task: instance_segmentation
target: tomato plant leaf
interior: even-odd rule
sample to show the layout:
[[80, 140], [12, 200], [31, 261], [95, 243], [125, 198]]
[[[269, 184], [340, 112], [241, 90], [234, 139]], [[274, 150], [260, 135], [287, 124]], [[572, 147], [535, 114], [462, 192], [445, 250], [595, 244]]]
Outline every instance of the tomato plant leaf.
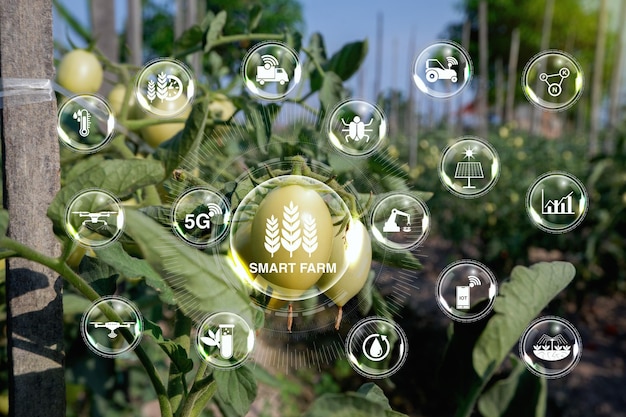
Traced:
[[9, 215], [8, 211], [4, 209], [0, 209], [0, 236], [5, 236], [8, 230], [9, 219]]
[[478, 401], [478, 409], [483, 417], [524, 417], [529, 416], [540, 417], [545, 415], [547, 395], [547, 383], [545, 378], [537, 378], [529, 372], [523, 362], [514, 355], [509, 355], [510, 359], [513, 364], [513, 369], [507, 378], [498, 381], [482, 394]]
[[182, 33], [174, 43], [174, 48], [177, 50], [184, 50], [192, 47], [202, 42], [203, 38], [203, 31], [200, 25], [193, 25]]
[[83, 296], [75, 294], [64, 292], [62, 299], [63, 305], [63, 315], [70, 316], [81, 315], [90, 308], [91, 303], [88, 299]]
[[319, 97], [322, 109], [329, 110], [343, 99], [345, 92], [341, 78], [335, 72], [326, 72], [323, 77], [322, 84], [319, 93]]
[[183, 130], [170, 139], [160, 144], [154, 153], [155, 158], [163, 163], [166, 175], [168, 175], [194, 150], [195, 150], [205, 136], [205, 129], [210, 117], [209, 102], [205, 100], [194, 105]]
[[520, 266], [515, 267], [511, 274], [511, 279], [501, 285], [499, 294], [494, 303], [494, 315], [489, 321], [484, 331], [478, 339], [473, 351], [473, 365], [476, 372], [482, 378], [488, 377], [488, 371], [497, 368], [506, 357], [526, 327], [556, 295], [564, 289], [573, 279], [576, 271], [572, 264], [565, 262], [537, 263], [529, 268]]
[[217, 394], [222, 401], [227, 404], [239, 415], [244, 416], [248, 411], [257, 394], [257, 385], [254, 375], [251, 370], [244, 366], [232, 370], [224, 371], [214, 370], [214, 377], [218, 387]]
[[338, 75], [342, 81], [346, 81], [357, 72], [364, 60], [368, 51], [368, 41], [364, 40], [345, 44], [339, 51], [332, 55], [324, 67], [327, 71], [331, 71]]
[[113, 268], [99, 259], [88, 256], [84, 256], [79, 265], [79, 273], [100, 296], [114, 295], [117, 285], [117, 280], [120, 274]]
[[129, 255], [122, 247], [121, 243], [115, 243], [106, 247], [96, 251], [98, 258], [104, 263], [114, 268], [126, 277], [143, 277], [147, 285], [153, 288], [157, 293], [161, 301], [170, 305], [174, 304], [174, 294], [160, 275], [152, 269], [146, 260], [135, 258]]
[[247, 119], [253, 127], [256, 135], [256, 142], [259, 149], [263, 152], [267, 152], [266, 148], [270, 139], [272, 131], [272, 124], [278, 113], [279, 107], [276, 103], [271, 103], [267, 105], [263, 105], [255, 102], [250, 101], [245, 104], [244, 111]]
[[344, 394], [325, 394], [318, 398], [307, 411], [303, 417], [377, 417], [381, 416], [398, 417], [407, 416], [391, 410], [388, 403], [385, 404], [380, 397], [382, 392], [372, 391], [372, 388], [365, 388], [366, 393], [360, 392], [351, 392]]
[[145, 258], [155, 271], [160, 274], [172, 290], [176, 304], [188, 317], [200, 321], [206, 313], [217, 311], [229, 311], [238, 314], [250, 323], [254, 323], [252, 306], [248, 297], [240, 288], [230, 283], [237, 281], [231, 269], [226, 267], [226, 261], [220, 261], [216, 255], [209, 255], [191, 247], [175, 237], [168, 228], [164, 228], [145, 215], [135, 210], [126, 210], [127, 221], [126, 231], [138, 244]]
[[183, 346], [171, 340], [164, 338], [160, 326], [149, 320], [144, 320], [144, 330], [143, 334], [148, 336], [155, 340], [159, 346], [169, 357], [181, 373], [189, 373], [193, 368], [193, 363]]
[[383, 391], [380, 387], [375, 384], [370, 382], [362, 385], [357, 391], [357, 394], [361, 394], [366, 398], [371, 401], [379, 404], [387, 410], [392, 410], [388, 400]]
[[254, 4], [250, 9], [248, 16], [248, 29], [250, 32], [254, 32], [258, 26], [260, 22], [263, 15], [263, 10], [260, 4]]
[[211, 20], [207, 31], [203, 41], [203, 49], [205, 53], [209, 52], [212, 48], [214, 43], [221, 35], [224, 27], [226, 23], [227, 15], [227, 11], [222, 10]]
[[64, 225], [65, 212], [67, 205], [74, 196], [81, 191], [92, 188], [107, 190], [121, 199], [128, 196], [133, 192], [146, 186], [159, 183], [164, 177], [163, 167], [159, 162], [151, 160], [124, 160], [115, 159], [101, 161], [88, 169], [68, 183], [58, 192], [48, 209], [47, 214], [52, 221], [57, 235], [66, 236]]

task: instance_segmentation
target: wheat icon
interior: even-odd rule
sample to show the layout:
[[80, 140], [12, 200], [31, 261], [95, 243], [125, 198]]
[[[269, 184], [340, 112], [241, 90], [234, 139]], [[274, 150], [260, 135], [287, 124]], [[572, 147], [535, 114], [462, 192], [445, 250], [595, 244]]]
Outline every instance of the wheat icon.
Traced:
[[149, 80], [148, 82], [147, 91], [147, 97], [150, 102], [151, 102], [156, 98], [155, 83], [153, 80]]
[[310, 214], [303, 216], [304, 223], [303, 232], [302, 247], [309, 255], [310, 258], [312, 254], [318, 248], [317, 236], [316, 223], [315, 218]]
[[266, 220], [266, 233], [264, 247], [271, 255], [272, 258], [277, 251], [278, 251], [280, 247], [279, 236], [278, 219], [273, 215]]
[[301, 233], [299, 215], [298, 206], [294, 205], [291, 200], [289, 206], [284, 206], [282, 226], [282, 234], [281, 243], [284, 249], [290, 252], [290, 257], [293, 257], [293, 252], [297, 250], [301, 244], [301, 239], [300, 235]]
[[167, 89], [168, 77], [164, 72], [161, 72], [161, 73], [157, 75], [157, 81], [156, 96], [162, 101], [166, 98], [168, 93]]

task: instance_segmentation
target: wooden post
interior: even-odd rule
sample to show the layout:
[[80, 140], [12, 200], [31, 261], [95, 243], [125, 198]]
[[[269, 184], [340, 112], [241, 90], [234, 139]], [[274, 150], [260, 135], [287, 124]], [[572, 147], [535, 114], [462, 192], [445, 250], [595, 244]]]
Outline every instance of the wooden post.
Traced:
[[604, 64], [608, 13], [607, 0], [601, 0], [598, 13], [596, 48], [592, 77], [590, 111], [591, 115], [590, 122], [589, 151], [589, 155], [593, 156], [597, 154], [599, 150], [600, 111], [603, 79], [602, 74]]
[[[605, 142], [604, 151], [606, 154], [610, 154], [614, 151], [615, 143], [615, 137], [617, 130], [619, 120], [620, 98], [620, 94], [622, 90], [622, 76], [624, 65], [624, 55], [623, 50], [626, 46], [626, 27], [620, 26], [617, 31], [617, 42], [614, 50], [615, 62], [612, 73], [612, 77], [610, 90], [609, 113], [609, 136]], [[622, 22], [626, 20], [626, 0], [620, 1], [619, 21]]]
[[[60, 417], [65, 415], [64, 357], [63, 348], [62, 279], [46, 268], [27, 260], [17, 258], [8, 260], [6, 284], [8, 315], [9, 398], [12, 417]], [[60, 186], [59, 144], [56, 129], [56, 103], [52, 94], [49, 101], [25, 105], [22, 97], [5, 97], [1, 111], [4, 178], [4, 204], [9, 212], [9, 237], [50, 256], [59, 256], [59, 244], [53, 233], [51, 221], [46, 216], [47, 208]], [[12, 78], [54, 79], [53, 55], [52, 0], [31, 0], [27, 2], [17, 1], [0, 1], [0, 77], [4, 80]]]
[[520, 38], [519, 28], [515, 28], [512, 32], [511, 37], [511, 45], [509, 57], [506, 100], [506, 119], [507, 123], [511, 123], [515, 119], [514, 108], [516, 85], [518, 81], [517, 74], [518, 58], [519, 54]]
[[[93, 35], [96, 40], [96, 45], [101, 52], [109, 59], [114, 62], [119, 61], [119, 39], [116, 32], [115, 23], [115, 0], [99, 0], [91, 2], [91, 15]], [[102, 84], [99, 93], [105, 97], [111, 90], [113, 86], [106, 82]], [[105, 74], [105, 79], [114, 79], [114, 75], [107, 71]]]
[[488, 65], [488, 8], [486, 0], [481, 0], [479, 4], [479, 60], [480, 70], [478, 75], [479, 81], [478, 103], [479, 123], [479, 133], [486, 141], [487, 139], [489, 125], [488, 106], [488, 79], [489, 81]]
[[126, 26], [128, 47], [130, 51], [130, 56], [128, 62], [136, 66], [141, 66], [143, 63], [143, 30], [142, 7], [141, 0], [128, 0], [127, 9], [128, 14]]
[[[549, 48], [554, 7], [554, 0], [547, 0], [545, 10], [542, 30], [542, 34], [540, 47], [540, 51], [544, 51]], [[536, 106], [532, 106], [531, 110], [530, 129], [530, 133], [534, 134], [538, 133], [541, 117], [543, 110], [538, 109]], [[541, 81], [537, 78], [534, 90], [540, 92], [538, 96], [542, 97], [544, 89], [540, 87]]]

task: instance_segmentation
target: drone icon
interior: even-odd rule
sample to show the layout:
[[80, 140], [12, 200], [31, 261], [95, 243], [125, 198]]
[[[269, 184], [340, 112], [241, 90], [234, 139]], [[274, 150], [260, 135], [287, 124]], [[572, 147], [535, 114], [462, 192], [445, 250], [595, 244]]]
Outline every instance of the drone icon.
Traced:
[[112, 339], [116, 338], [119, 335], [115, 331], [120, 328], [124, 327], [125, 328], [129, 328], [136, 323], [134, 322], [123, 322], [121, 323], [113, 321], [111, 322], [92, 322], [95, 328], [100, 328], [104, 327], [109, 330], [108, 337]]
[[109, 217], [113, 214], [117, 214], [117, 212], [110, 211], [94, 212], [77, 211], [71, 213], [79, 215], [79, 217], [88, 217], [88, 220], [83, 221], [82, 226], [86, 226], [89, 224], [102, 224], [102, 226], [107, 227], [108, 223], [103, 219], [100, 218]]

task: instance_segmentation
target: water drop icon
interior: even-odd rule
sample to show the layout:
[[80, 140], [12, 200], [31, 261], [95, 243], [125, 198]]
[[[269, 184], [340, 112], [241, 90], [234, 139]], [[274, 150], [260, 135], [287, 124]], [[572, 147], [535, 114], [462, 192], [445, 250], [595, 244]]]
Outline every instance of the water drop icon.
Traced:
[[369, 349], [370, 356], [377, 358], [379, 358], [383, 353], [383, 348], [379, 340], [379, 338], [375, 338]]
[[384, 360], [388, 356], [390, 352], [391, 347], [388, 339], [386, 335], [375, 333], [377, 334], [371, 334], [363, 340], [362, 349], [363, 353], [366, 358], [372, 361], [377, 362]]

